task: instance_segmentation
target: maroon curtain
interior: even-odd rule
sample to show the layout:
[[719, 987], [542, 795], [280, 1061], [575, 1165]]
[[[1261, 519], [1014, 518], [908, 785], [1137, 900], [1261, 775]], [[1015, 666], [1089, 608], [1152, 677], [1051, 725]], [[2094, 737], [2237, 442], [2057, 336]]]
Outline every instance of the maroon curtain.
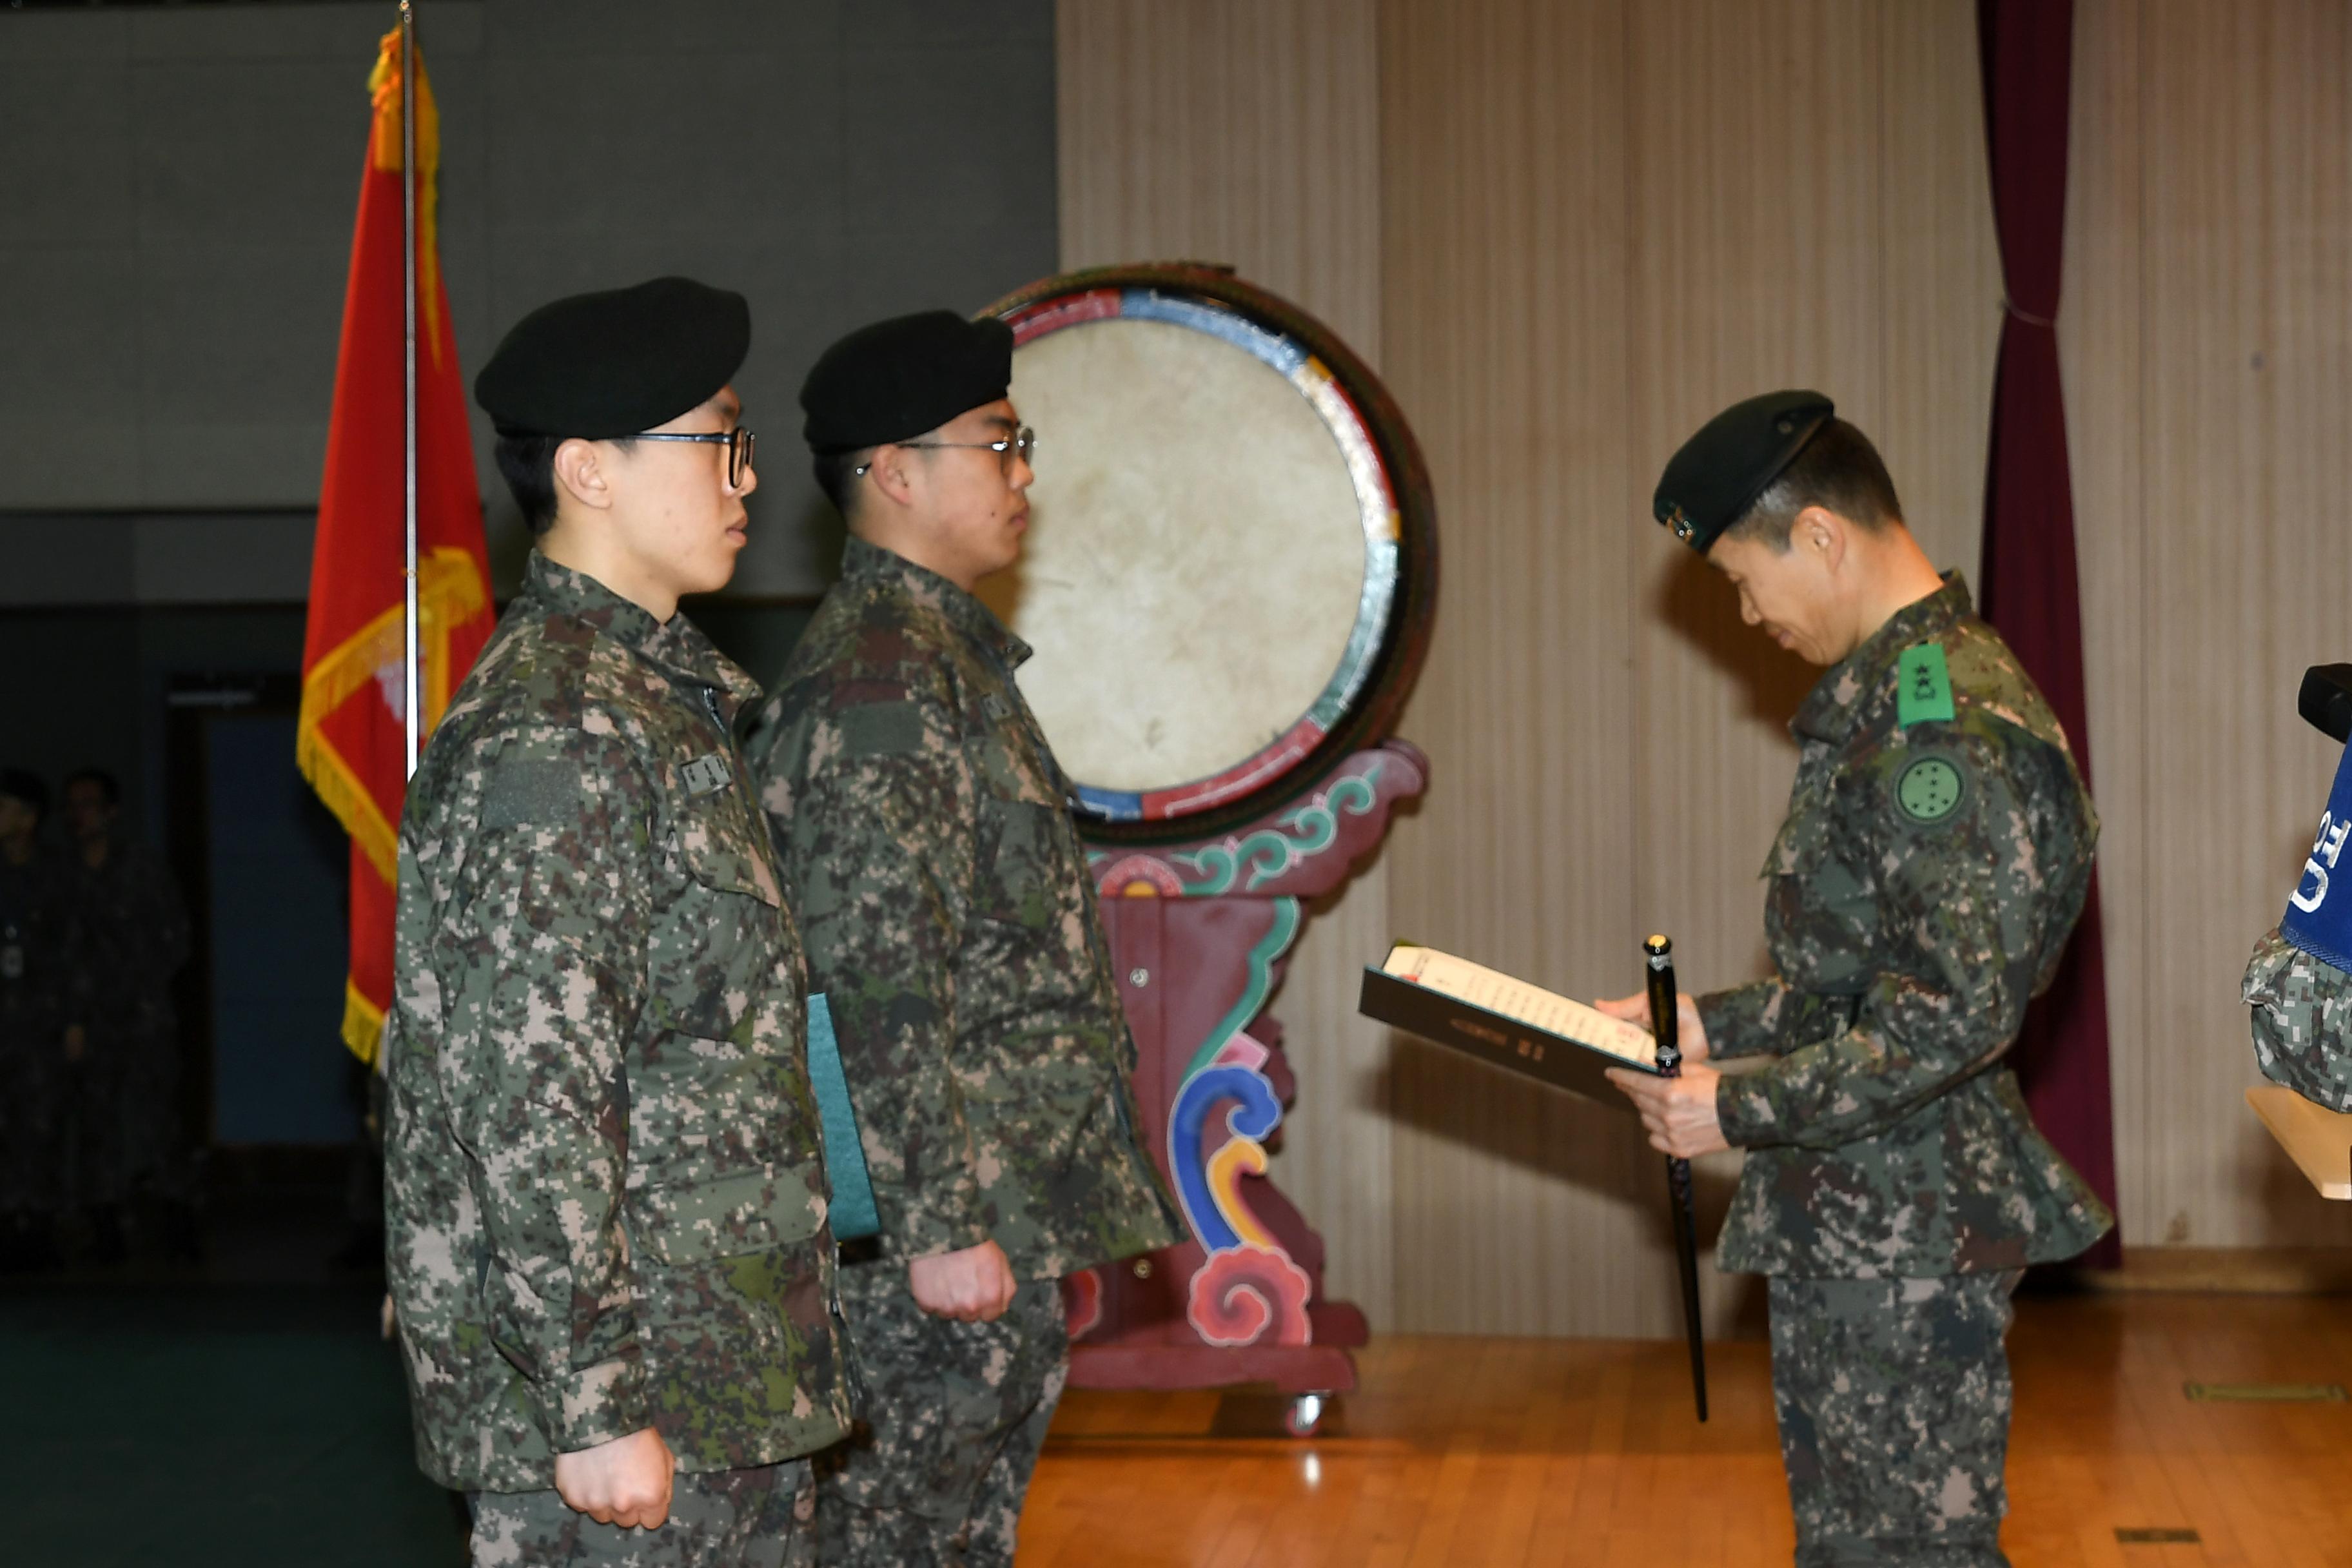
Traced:
[[[2055, 321], [2060, 296], [2065, 196], [2073, 0], [1978, 0], [1980, 56], [1993, 199], [2008, 300], [1999, 353], [1979, 579], [1979, 607], [2018, 654], [2063, 722], [2086, 782], [2091, 773], [2074, 532]], [[2053, 987], [2032, 1005], [2012, 1059], [2037, 1124], [2111, 1207], [2116, 1189], [2103, 940], [2096, 879], [2071, 947]], [[2119, 1237], [2112, 1233], [2084, 1259], [2096, 1267], [2120, 1266]]]

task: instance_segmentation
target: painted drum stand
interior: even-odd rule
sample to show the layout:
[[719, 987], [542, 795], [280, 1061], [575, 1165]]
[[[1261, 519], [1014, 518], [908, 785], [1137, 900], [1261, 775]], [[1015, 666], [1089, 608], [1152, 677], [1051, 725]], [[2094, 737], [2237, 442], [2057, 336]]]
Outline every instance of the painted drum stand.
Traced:
[[1152, 1153], [1183, 1205], [1193, 1240], [1066, 1280], [1074, 1387], [1177, 1389], [1266, 1382], [1291, 1399], [1286, 1423], [1294, 1436], [1312, 1432], [1330, 1396], [1356, 1386], [1352, 1351], [1369, 1338], [1362, 1312], [1323, 1294], [1324, 1242], [1273, 1182], [1268, 1155], [1295, 1089], [1278, 1024], [1264, 1011], [1305, 921], [1307, 901], [1339, 888], [1384, 837], [1391, 811], [1426, 788], [1426, 759], [1407, 742], [1392, 741], [1351, 755], [1305, 796], [1255, 822], [1217, 837], [1156, 847], [1095, 847], [1090, 858], [1128, 1017], [1139, 1050], [1136, 1087]]

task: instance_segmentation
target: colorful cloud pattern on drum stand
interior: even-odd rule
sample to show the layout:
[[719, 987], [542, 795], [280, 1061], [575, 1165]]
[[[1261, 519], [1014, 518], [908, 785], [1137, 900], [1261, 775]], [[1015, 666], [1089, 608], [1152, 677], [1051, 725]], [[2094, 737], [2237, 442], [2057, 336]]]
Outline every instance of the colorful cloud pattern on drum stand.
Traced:
[[[1264, 1044], [1238, 1031], [1224, 1043], [1211, 1064], [1187, 1076], [1171, 1108], [1169, 1149], [1180, 1200], [1206, 1256], [1191, 1282], [1186, 1318], [1208, 1344], [1225, 1348], [1265, 1342], [1299, 1346], [1312, 1342], [1307, 1308], [1312, 1281], [1245, 1205], [1239, 1184], [1245, 1174], [1265, 1173], [1268, 1162], [1264, 1144], [1282, 1121], [1282, 1109], [1272, 1084], [1262, 1070], [1270, 1055]], [[1220, 1105], [1228, 1105], [1225, 1141], [1203, 1158], [1210, 1117]]]

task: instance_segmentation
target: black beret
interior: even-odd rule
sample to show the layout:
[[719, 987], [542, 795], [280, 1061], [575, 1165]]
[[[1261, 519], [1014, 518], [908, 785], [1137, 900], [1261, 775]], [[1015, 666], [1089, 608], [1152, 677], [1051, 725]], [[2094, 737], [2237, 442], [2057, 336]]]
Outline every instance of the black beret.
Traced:
[[1788, 390], [1751, 397], [1718, 414], [1684, 444], [1668, 463], [1654, 495], [1654, 516], [1704, 556], [1720, 534], [1736, 523], [1834, 415], [1833, 402], [1815, 391]]
[[803, 382], [799, 399], [806, 414], [803, 435], [814, 452], [843, 452], [908, 439], [938, 427], [967, 411], [1005, 397], [1010, 387], [1013, 334], [1009, 324], [992, 316], [970, 321], [948, 310], [936, 310], [875, 322], [847, 334], [823, 352]]
[[751, 323], [745, 297], [682, 278], [665, 277], [625, 289], [571, 296], [541, 306], [512, 327], [474, 381], [475, 397], [502, 434], [607, 439], [651, 429], [693, 410], [730, 381], [749, 353]]
[[27, 771], [12, 767], [0, 770], [0, 795], [15, 799], [33, 808], [37, 814], [46, 816], [49, 805], [50, 796], [47, 788], [39, 776]]

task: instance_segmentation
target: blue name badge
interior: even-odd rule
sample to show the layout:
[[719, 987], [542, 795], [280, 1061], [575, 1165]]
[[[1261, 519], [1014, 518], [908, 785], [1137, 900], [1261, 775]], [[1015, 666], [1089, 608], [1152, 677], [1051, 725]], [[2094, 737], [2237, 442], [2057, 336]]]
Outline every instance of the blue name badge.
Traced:
[[2352, 970], [2352, 885], [2339, 890], [2333, 888], [2333, 879], [2341, 873], [2352, 884], [2352, 860], [2340, 865], [2352, 827], [2352, 748], [2348, 746], [2336, 772], [2327, 807], [2320, 819], [2316, 837], [2282, 922], [2282, 933], [2294, 946], [2340, 969]]
[[829, 1217], [835, 1240], [851, 1240], [875, 1236], [880, 1229], [877, 1206], [827, 1000], [822, 993], [808, 997], [808, 1059], [814, 1095], [820, 1113], [826, 1169], [832, 1189]]

